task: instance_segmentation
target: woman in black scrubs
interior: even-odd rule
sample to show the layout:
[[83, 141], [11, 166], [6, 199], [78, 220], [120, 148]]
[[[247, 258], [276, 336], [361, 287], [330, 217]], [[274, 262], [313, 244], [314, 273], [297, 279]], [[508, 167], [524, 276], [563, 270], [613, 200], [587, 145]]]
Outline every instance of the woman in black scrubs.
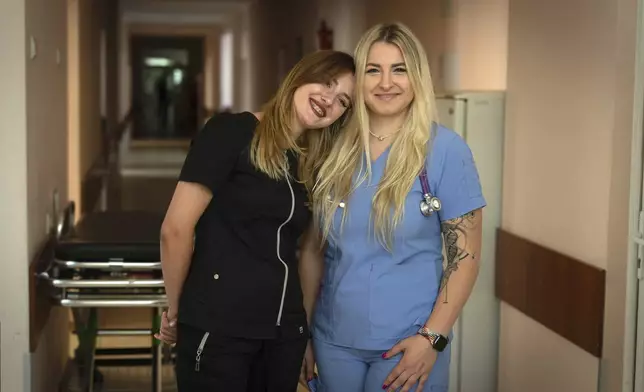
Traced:
[[354, 63], [351, 55], [334, 51], [318, 51], [305, 57], [294, 66], [262, 113], [221, 114], [211, 118], [193, 141], [164, 221], [161, 234], [162, 267], [169, 307], [164, 317], [158, 338], [168, 343], [176, 343], [177, 356], [176, 373], [179, 392], [295, 392], [309, 335], [307, 317], [303, 304], [296, 257], [297, 241], [308, 226], [311, 218], [308, 195], [319, 167], [327, 155], [349, 113], [354, 84]]

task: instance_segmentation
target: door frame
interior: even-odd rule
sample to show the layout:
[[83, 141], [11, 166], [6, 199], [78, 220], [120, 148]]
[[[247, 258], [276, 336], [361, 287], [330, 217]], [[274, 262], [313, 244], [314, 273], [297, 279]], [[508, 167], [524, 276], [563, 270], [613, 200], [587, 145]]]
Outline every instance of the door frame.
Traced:
[[[130, 64], [131, 62], [130, 73], [131, 86], [130, 93], [130, 100], [132, 104], [138, 111], [142, 85], [143, 59], [146, 50], [155, 49], [184, 49], [188, 51], [189, 61], [187, 67], [195, 70], [194, 74], [204, 73], [206, 67], [207, 47], [207, 36], [200, 34], [189, 35], [185, 34], [175, 35], [170, 32], [164, 35], [139, 33], [131, 32], [129, 38]], [[169, 141], [172, 146], [178, 141], [180, 145], [187, 144], [192, 137], [180, 136], [170, 138], [150, 137], [137, 137], [134, 130], [145, 128], [142, 114], [138, 112], [134, 119], [133, 129], [131, 131], [131, 146], [136, 147], [156, 147], [167, 145]], [[195, 130], [199, 128], [200, 124], [198, 112], [201, 107], [197, 107]], [[200, 98], [198, 106], [203, 106]]]
[[644, 168], [644, 0], [638, 0], [636, 39], [636, 56], [635, 81], [631, 162], [629, 221], [629, 241], [627, 271], [624, 350], [622, 384], [622, 392], [644, 392], [644, 281], [640, 277], [643, 271], [641, 262], [644, 255], [644, 207], [642, 203], [644, 196], [643, 180]]

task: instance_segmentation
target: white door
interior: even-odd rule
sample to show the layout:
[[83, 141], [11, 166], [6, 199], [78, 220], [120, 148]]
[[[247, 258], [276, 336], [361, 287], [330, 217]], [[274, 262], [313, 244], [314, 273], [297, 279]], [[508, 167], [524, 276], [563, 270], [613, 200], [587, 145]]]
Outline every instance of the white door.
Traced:
[[[642, 108], [636, 122], [640, 124], [635, 131], [633, 147], [633, 160], [639, 163], [633, 170], [631, 182], [634, 195], [631, 195], [631, 225], [630, 229], [632, 241], [629, 253], [627, 292], [627, 306], [635, 307], [636, 319], [630, 319], [627, 315], [627, 323], [636, 324], [627, 326], [633, 330], [635, 336], [627, 334], [625, 350], [633, 349], [629, 341], [635, 340], [634, 382], [633, 391], [638, 392], [644, 392], [644, 271], [642, 267], [642, 261], [644, 257], [644, 182], [643, 178], [644, 174], [643, 136], [642, 119], [644, 115], [644, 108]], [[638, 94], [641, 103], [644, 94]], [[625, 366], [628, 370], [630, 364], [626, 362]], [[644, 90], [644, 86], [640, 86], [640, 90]]]
[[627, 331], [624, 344], [625, 356], [624, 369], [623, 392], [644, 392], [644, 287], [642, 264], [644, 256], [644, 206], [642, 202], [644, 197], [644, 158], [643, 154], [644, 146], [643, 141], [642, 114], [639, 114], [639, 129], [635, 129], [633, 140], [633, 148], [632, 161], [639, 163], [633, 166], [633, 171], [631, 175], [630, 236], [632, 240], [629, 245], [629, 258], [627, 268], [627, 308], [626, 325]]
[[644, 392], [644, 282], [642, 279], [642, 266], [641, 261], [642, 253], [642, 246], [640, 246], [640, 257], [638, 261], [637, 274], [638, 279], [637, 288], [638, 305], [636, 327], [636, 349], [635, 372], [635, 381], [634, 392]]
[[[624, 368], [622, 392], [644, 392], [644, 273], [642, 260], [644, 259], [644, 142], [644, 40], [639, 39], [637, 49], [637, 62], [636, 66], [634, 128], [632, 143], [632, 160], [629, 235], [631, 239], [628, 252], [626, 314], [626, 329], [624, 345]], [[638, 15], [637, 36], [641, 38], [644, 34], [644, 0], [638, 0]]]

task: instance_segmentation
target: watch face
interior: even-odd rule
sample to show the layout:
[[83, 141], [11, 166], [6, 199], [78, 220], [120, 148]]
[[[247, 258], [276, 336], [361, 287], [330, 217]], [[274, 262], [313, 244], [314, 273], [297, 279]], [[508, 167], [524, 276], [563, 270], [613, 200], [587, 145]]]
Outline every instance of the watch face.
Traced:
[[449, 341], [448, 338], [436, 333], [430, 331], [424, 327], [417, 332], [421, 335], [427, 338], [431, 343], [434, 349], [441, 352], [445, 349]]
[[447, 340], [446, 338], [442, 336], [437, 336], [433, 344], [433, 346], [437, 351], [441, 352], [446, 348], [447, 344]]

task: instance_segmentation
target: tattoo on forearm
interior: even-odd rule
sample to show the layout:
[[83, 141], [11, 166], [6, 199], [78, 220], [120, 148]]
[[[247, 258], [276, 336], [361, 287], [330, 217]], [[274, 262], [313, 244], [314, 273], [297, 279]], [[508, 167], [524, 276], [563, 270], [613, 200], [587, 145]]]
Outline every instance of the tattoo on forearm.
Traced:
[[444, 269], [439, 292], [445, 291], [444, 303], [447, 303], [447, 284], [452, 273], [457, 270], [460, 262], [465, 259], [474, 259], [477, 255], [468, 253], [467, 248], [467, 231], [475, 226], [475, 212], [471, 212], [467, 214], [455, 219], [443, 222], [441, 226], [442, 234], [444, 239], [445, 251]]

